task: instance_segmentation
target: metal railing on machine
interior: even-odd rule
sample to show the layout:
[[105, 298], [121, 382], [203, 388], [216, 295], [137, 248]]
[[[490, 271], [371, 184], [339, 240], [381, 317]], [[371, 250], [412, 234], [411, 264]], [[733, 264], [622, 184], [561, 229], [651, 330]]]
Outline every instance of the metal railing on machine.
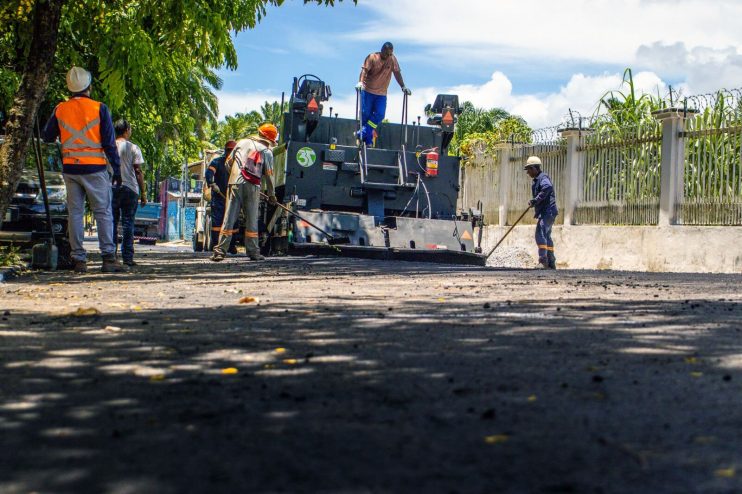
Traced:
[[685, 129], [681, 136], [684, 140], [685, 157], [683, 194], [677, 206], [677, 220], [679, 224], [692, 225], [742, 225], [742, 89], [728, 90], [724, 89], [715, 93], [688, 97], [686, 105], [699, 112], [694, 115], [689, 115], [685, 122]]
[[583, 145], [577, 149], [581, 157], [582, 188], [575, 212], [574, 224], [637, 225], [654, 225], [658, 223], [659, 214], [661, 146], [661, 126], [658, 122], [649, 120], [637, 126], [605, 126], [600, 130], [587, 134]]
[[[507, 224], [512, 225], [522, 213], [532, 196], [531, 190], [532, 180], [524, 171], [524, 167], [529, 156], [538, 156], [543, 162], [542, 170], [551, 177], [557, 196], [557, 208], [563, 207], [565, 195], [564, 193], [567, 152], [566, 141], [559, 136], [558, 132], [559, 128], [556, 126], [534, 130], [532, 134], [532, 142], [528, 144], [513, 144], [511, 151], [509, 163], [510, 169], [510, 178], [508, 196]], [[535, 224], [536, 220], [530, 214], [520, 222], [523, 224]], [[565, 215], [559, 214], [556, 220], [556, 224], [563, 224]]]

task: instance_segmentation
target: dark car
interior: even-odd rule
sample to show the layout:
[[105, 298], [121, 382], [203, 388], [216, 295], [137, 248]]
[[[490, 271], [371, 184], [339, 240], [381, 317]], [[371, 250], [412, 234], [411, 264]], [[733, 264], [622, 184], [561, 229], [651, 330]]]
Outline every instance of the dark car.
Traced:
[[[29, 148], [21, 179], [0, 226], [0, 244], [29, 247], [50, 237], [43, 198], [33, 149]], [[59, 266], [68, 266], [70, 250], [68, 239], [68, 213], [66, 205], [66, 190], [61, 171], [61, 156], [57, 144], [42, 143], [41, 146], [45, 180], [56, 243], [59, 250]]]

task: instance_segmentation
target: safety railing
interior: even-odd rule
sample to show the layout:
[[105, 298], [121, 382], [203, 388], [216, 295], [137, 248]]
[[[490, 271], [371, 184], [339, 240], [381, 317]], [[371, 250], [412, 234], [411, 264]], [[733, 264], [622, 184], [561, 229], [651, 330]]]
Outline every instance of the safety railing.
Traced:
[[580, 148], [582, 188], [577, 202], [573, 223], [578, 224], [637, 225], [654, 225], [658, 223], [659, 215], [661, 148], [661, 125], [655, 121], [649, 121], [639, 126], [610, 128], [588, 134]]

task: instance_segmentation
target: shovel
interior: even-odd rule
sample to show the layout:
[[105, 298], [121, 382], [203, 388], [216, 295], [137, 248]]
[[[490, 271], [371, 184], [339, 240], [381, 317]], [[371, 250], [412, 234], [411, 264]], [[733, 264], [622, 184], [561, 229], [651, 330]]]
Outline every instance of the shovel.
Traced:
[[490, 251], [485, 258], [488, 259], [505, 239], [508, 235], [514, 228], [519, 223], [532, 207], [529, 205], [526, 209], [498, 242]]
[[[351, 242], [349, 237], [345, 236], [336, 237], [327, 232], [304, 218], [297, 213], [286, 207], [282, 204], [276, 201], [276, 206], [277, 206], [300, 220], [305, 222], [315, 229], [322, 233], [327, 239], [329, 245], [333, 245], [348, 244]], [[265, 200], [269, 200], [268, 196], [262, 192], [260, 192], [261, 197], [265, 199]]]

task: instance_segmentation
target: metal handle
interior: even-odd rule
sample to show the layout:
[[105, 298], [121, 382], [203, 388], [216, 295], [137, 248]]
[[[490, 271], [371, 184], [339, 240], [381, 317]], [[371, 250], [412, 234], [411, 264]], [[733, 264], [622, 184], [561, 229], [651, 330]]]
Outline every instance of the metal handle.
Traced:
[[485, 258], [488, 259], [494, 252], [514, 228], [523, 218], [528, 212], [531, 208], [533, 207], [529, 205], [528, 207], [520, 216], [516, 221], [508, 230], [502, 238], [498, 242], [490, 251]]

